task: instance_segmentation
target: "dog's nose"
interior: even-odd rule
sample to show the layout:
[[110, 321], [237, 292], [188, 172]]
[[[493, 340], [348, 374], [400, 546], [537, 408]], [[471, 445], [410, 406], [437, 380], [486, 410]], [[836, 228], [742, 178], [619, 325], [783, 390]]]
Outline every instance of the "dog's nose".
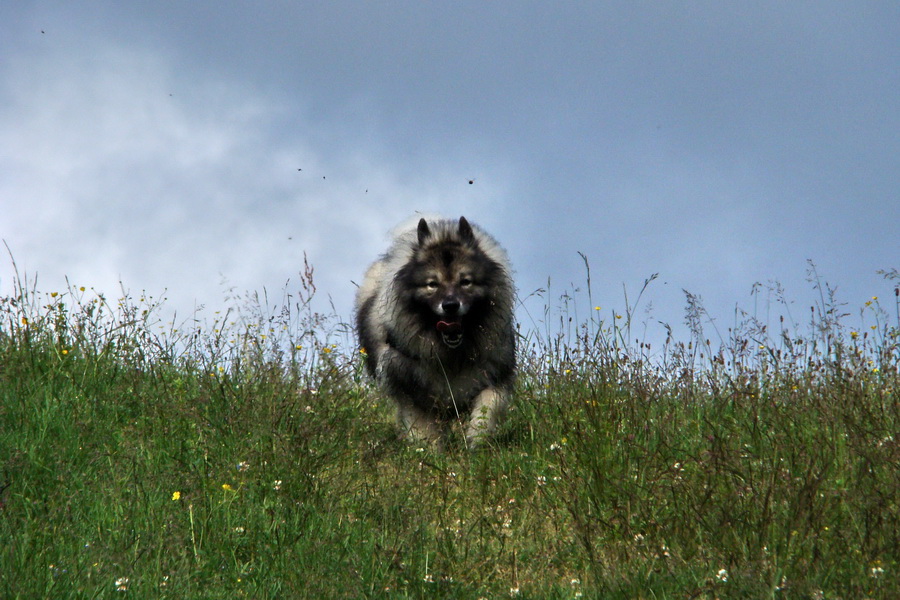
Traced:
[[459, 300], [453, 297], [450, 297], [443, 300], [441, 307], [445, 314], [451, 316], [456, 315], [460, 308], [460, 304]]

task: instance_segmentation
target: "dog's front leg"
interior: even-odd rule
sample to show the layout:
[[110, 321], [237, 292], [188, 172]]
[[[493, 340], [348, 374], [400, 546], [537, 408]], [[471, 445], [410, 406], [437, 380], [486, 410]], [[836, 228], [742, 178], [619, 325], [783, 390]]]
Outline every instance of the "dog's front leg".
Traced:
[[411, 442], [423, 442], [435, 448], [441, 448], [443, 440], [443, 428], [431, 415], [408, 402], [398, 402], [398, 423], [404, 437]]
[[467, 445], [470, 449], [480, 446], [493, 431], [506, 406], [507, 399], [503, 391], [493, 387], [488, 387], [481, 391], [475, 398], [466, 432]]

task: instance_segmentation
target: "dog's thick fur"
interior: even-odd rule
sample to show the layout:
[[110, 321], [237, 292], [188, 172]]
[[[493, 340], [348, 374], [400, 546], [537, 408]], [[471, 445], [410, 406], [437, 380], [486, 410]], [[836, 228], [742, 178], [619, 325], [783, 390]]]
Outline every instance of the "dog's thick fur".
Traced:
[[466, 419], [466, 445], [476, 447], [492, 432], [509, 402], [515, 371], [514, 289], [507, 254], [491, 236], [462, 217], [458, 220], [420, 218], [417, 226], [398, 230], [390, 249], [369, 268], [356, 296], [356, 318], [360, 343], [366, 354], [367, 368], [382, 389], [398, 403], [398, 423], [406, 437], [442, 446], [448, 425], [455, 419]]

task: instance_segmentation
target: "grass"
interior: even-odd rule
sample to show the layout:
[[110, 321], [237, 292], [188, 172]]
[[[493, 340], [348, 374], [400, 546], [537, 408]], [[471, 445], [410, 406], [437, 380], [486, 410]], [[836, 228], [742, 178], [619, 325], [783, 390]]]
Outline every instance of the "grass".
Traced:
[[547, 312], [544, 333], [524, 335], [520, 352], [521, 374], [513, 410], [488, 449], [467, 454], [460, 441], [444, 454], [402, 444], [395, 435], [392, 406], [368, 383], [346, 327], [311, 310], [312, 270], [308, 268], [297, 292], [274, 302], [265, 297], [231, 298], [232, 310], [207, 324], [190, 319], [177, 329], [160, 318], [163, 301], [124, 293], [116, 301], [76, 286], [48, 295], [17, 281], [14, 294], [0, 300], [0, 597], [5, 598], [727, 598], [900, 598], [900, 356], [897, 319], [875, 299], [862, 308], [857, 328], [812, 270], [812, 281], [821, 294], [804, 325], [795, 325], [777, 286], [758, 289], [780, 317], [774, 329], [746, 314], [713, 345], [703, 333], [711, 325], [698, 298], [687, 294], [688, 341], [669, 340], [658, 350], [631, 339], [634, 305], [604, 323], [598, 310], [579, 322], [569, 296], [563, 296], [559, 328]]

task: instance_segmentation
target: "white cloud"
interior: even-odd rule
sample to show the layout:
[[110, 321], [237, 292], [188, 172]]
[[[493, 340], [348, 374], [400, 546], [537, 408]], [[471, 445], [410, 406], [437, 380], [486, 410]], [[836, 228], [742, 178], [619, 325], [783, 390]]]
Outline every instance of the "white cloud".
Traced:
[[[163, 289], [182, 314], [196, 303], [215, 304], [222, 300], [221, 280], [240, 290], [279, 286], [301, 270], [304, 250], [317, 270], [320, 290], [336, 297], [338, 307], [348, 311], [353, 291], [351, 282], [384, 246], [385, 231], [415, 210], [441, 211], [449, 202], [447, 190], [466, 183], [451, 165], [415, 176], [392, 167], [366, 147], [354, 148], [354, 138], [330, 135], [336, 148], [313, 147], [311, 140], [321, 138], [310, 120], [289, 112], [287, 106], [239, 83], [180, 75], [170, 59], [147, 50], [97, 45], [74, 53], [12, 58], [12, 67], [3, 73], [4, 107], [0, 113], [0, 160], [13, 175], [0, 181], [0, 211], [4, 215], [2, 233], [21, 269], [40, 274], [43, 288], [61, 286], [64, 278], [114, 294], [122, 281], [127, 287], [159, 294]], [[454, 207], [457, 211], [476, 208], [475, 198], [497, 196], [499, 191], [483, 180], [470, 201]], [[0, 261], [0, 292], [10, 292], [11, 265]]]

